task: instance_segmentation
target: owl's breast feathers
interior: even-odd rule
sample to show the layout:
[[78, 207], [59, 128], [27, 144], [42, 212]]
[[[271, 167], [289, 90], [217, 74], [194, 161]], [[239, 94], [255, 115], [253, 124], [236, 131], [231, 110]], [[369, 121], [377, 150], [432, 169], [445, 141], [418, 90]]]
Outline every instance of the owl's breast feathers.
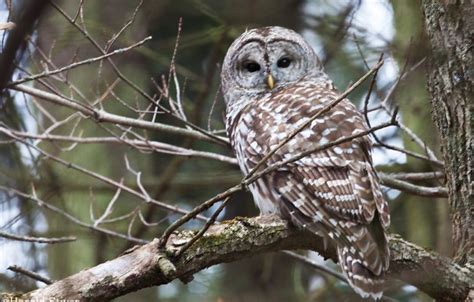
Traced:
[[[389, 213], [387, 204], [382, 195], [376, 174], [371, 161], [371, 145], [368, 137], [361, 137], [311, 154], [264, 176], [250, 187], [256, 202], [263, 213], [276, 212], [289, 219], [295, 224], [333, 239], [338, 247], [340, 262], [350, 284], [362, 295], [379, 296], [383, 283], [382, 274], [388, 267], [389, 252], [385, 231], [389, 224]], [[233, 112], [233, 118], [227, 120], [227, 128], [240, 166], [245, 174], [292, 132], [338, 97], [338, 92], [334, 90], [330, 82], [316, 83], [309, 81], [302, 81], [255, 100], [247, 100], [238, 112]], [[367, 129], [363, 118], [355, 106], [348, 100], [343, 100], [333, 108], [316, 119], [281, 148], [265, 163], [265, 167], [282, 160], [291, 158], [300, 153], [335, 140], [362, 132]]]

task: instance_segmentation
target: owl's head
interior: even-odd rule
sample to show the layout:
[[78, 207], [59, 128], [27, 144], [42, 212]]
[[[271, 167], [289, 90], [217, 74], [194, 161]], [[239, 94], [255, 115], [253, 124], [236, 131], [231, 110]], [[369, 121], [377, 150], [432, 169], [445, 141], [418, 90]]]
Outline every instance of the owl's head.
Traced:
[[299, 34], [292, 30], [275, 26], [252, 29], [245, 32], [234, 41], [228, 50], [223, 63], [221, 75], [222, 90], [227, 104], [233, 100], [268, 92], [298, 81], [305, 77], [310, 77], [314, 79], [325, 76], [319, 59], [309, 44]]

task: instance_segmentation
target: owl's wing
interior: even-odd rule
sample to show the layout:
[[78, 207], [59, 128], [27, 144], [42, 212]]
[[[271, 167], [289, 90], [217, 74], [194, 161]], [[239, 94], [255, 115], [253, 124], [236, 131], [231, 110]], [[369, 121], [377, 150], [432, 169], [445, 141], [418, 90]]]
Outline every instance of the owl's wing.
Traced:
[[[302, 179], [308, 179], [310, 167], [296, 167], [281, 171], [277, 171], [272, 176], [273, 184], [280, 197], [280, 207], [285, 216], [289, 217], [294, 224], [309, 230], [314, 233], [329, 237], [337, 242], [339, 259], [350, 282], [365, 292], [380, 291], [384, 283], [379, 278], [388, 267], [389, 261], [389, 252], [386, 238], [377, 214], [372, 221], [366, 224], [360, 224], [349, 215], [342, 219], [340, 214], [334, 216], [335, 211], [330, 207], [324, 205], [325, 199], [315, 197], [315, 195], [326, 194], [314, 189], [311, 185], [304, 184]], [[358, 280], [355, 275], [366, 279]], [[366, 280], [371, 280], [368, 286]]]
[[[380, 212], [382, 221], [385, 227], [389, 224], [388, 217], [388, 210], [379, 187], [377, 177], [371, 163], [366, 157], [364, 147], [359, 141], [354, 141], [350, 147], [342, 146], [328, 149], [316, 154], [311, 154], [306, 157], [292, 163], [284, 169], [289, 170], [297, 181], [305, 186], [311, 195], [310, 202], [323, 209], [333, 216], [361, 224], [369, 224], [374, 218], [375, 212]], [[306, 206], [300, 205], [301, 211], [308, 215], [312, 214]], [[348, 158], [342, 154], [350, 148], [352, 156]]]
[[[386, 228], [389, 224], [389, 216], [388, 207], [381, 193], [376, 173], [372, 165], [370, 152], [371, 146], [367, 137], [359, 137], [347, 142], [310, 154], [281, 168], [280, 171], [291, 171], [295, 181], [309, 192], [311, 197], [306, 203], [302, 204], [295, 201], [301, 212], [310, 217], [315, 214], [311, 209], [315, 207], [322, 208], [333, 217], [361, 224], [369, 224], [374, 218], [376, 211], [379, 216], [381, 223]], [[296, 94], [279, 94], [270, 101], [262, 102], [260, 109], [245, 115], [242, 121], [242, 125], [251, 125], [247, 134], [247, 145], [239, 151], [246, 154], [241, 156], [249, 168], [253, 166], [292, 132], [312, 117], [315, 113], [323, 108], [326, 103], [319, 101], [314, 104], [308, 101], [308, 96], [301, 93]], [[269, 160], [267, 165], [283, 160], [290, 159], [301, 152], [305, 152], [317, 146], [359, 133], [367, 129], [360, 113], [348, 100], [344, 100], [328, 112], [315, 120], [275, 153]], [[324, 99], [327, 103], [336, 98], [336, 94], [326, 93]], [[312, 88], [311, 92], [318, 91]]]

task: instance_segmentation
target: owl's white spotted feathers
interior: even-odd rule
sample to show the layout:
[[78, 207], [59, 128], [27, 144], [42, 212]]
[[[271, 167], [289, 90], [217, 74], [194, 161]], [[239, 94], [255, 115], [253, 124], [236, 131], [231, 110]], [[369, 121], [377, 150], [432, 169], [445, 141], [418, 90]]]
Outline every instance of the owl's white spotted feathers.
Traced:
[[[265, 175], [249, 186], [257, 205], [263, 214], [276, 213], [298, 226], [330, 239], [337, 247], [340, 266], [354, 290], [362, 296], [377, 298], [382, 295], [384, 272], [388, 269], [389, 253], [385, 230], [389, 224], [388, 206], [381, 193], [377, 177], [371, 162], [371, 145], [367, 137], [360, 138], [311, 154]], [[323, 71], [318, 59], [309, 45], [296, 32], [278, 27], [267, 27], [247, 31], [232, 44], [224, 61], [222, 73], [222, 86], [227, 107], [226, 118], [226, 128], [242, 171], [246, 174], [284, 139], [328, 104], [338, 98], [339, 94]], [[344, 99], [328, 112], [320, 116], [271, 156], [264, 166], [290, 158], [319, 144], [323, 144], [367, 130], [362, 116], [351, 102]]]

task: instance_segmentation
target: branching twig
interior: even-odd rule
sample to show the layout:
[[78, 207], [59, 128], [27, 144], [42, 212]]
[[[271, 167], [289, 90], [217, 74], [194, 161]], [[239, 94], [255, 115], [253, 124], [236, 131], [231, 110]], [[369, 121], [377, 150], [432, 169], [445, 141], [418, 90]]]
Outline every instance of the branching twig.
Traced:
[[108, 52], [115, 42], [125, 30], [131, 26], [135, 20], [137, 14], [143, 4], [143, 0], [140, 0], [140, 1], [133, 12], [131, 17], [130, 18], [122, 27], [118, 32], [114, 34], [110, 40], [106, 43], [105, 51]]
[[[19, 142], [34, 149], [46, 157], [68, 168], [74, 169], [84, 174], [92, 177], [129, 193], [139, 198], [144, 201], [151, 203], [163, 209], [177, 213], [184, 214], [188, 214], [187, 211], [175, 206], [172, 206], [166, 203], [155, 200], [151, 198], [116, 181], [112, 179], [100, 174], [73, 163], [64, 160], [33, 145], [18, 137], [12, 136], [14, 138]], [[200, 216], [199, 219], [207, 221], [207, 217]]]
[[11, 193], [36, 202], [38, 206], [44, 208], [62, 216], [71, 222], [79, 226], [103, 233], [112, 236], [131, 241], [137, 243], [142, 244], [148, 242], [145, 240], [131, 237], [111, 230], [85, 223], [74, 216], [53, 205], [52, 205], [32, 194], [28, 194], [12, 188], [3, 186], [0, 185], [0, 190], [7, 193]]
[[[112, 214], [113, 208], [115, 203], [120, 195], [121, 191], [121, 187], [117, 188], [116, 192], [108, 204], [102, 215], [97, 219], [94, 222], [94, 226], [97, 226], [101, 224], [106, 218]], [[123, 185], [123, 177], [120, 181], [120, 184]]]
[[138, 150], [153, 151], [160, 153], [191, 157], [205, 158], [224, 162], [233, 165], [237, 165], [237, 159], [216, 153], [196, 150], [185, 148], [157, 141], [151, 141], [144, 139], [133, 139], [109, 137], [85, 137], [87, 138], [69, 136], [45, 134], [34, 134], [26, 132], [17, 131], [3, 127], [0, 125], [0, 132], [10, 136], [9, 133], [17, 137], [33, 139], [41, 141], [66, 142], [81, 144], [118, 144], [123, 143]]
[[24, 83], [29, 81], [36, 80], [41, 78], [50, 76], [67, 71], [80, 66], [94, 63], [116, 55], [121, 54], [143, 45], [148, 41], [153, 38], [150, 36], [142, 40], [127, 47], [115, 50], [109, 53], [96, 57], [73, 63], [63, 67], [53, 70], [49, 71], [45, 71], [41, 73], [25, 77], [8, 83], [6, 87], [9, 87]]
[[[143, 89], [124, 75], [110, 57], [106, 58], [106, 59], [116, 74], [121, 80], [138, 93], [148, 101], [153, 104], [157, 106], [162, 110], [171, 116], [176, 118], [209, 140], [219, 143], [224, 144], [228, 144], [226, 140], [207, 131], [185, 120], [178, 116], [173, 114], [166, 108], [155, 102], [154, 98], [146, 93]], [[83, 34], [86, 39], [100, 52], [104, 55], [106, 54], [105, 50], [101, 47], [97, 41], [89, 34], [85, 28], [80, 26], [72, 21], [72, 20], [64, 10], [52, 1], [51, 0], [51, 5], [72, 25]]]
[[[122, 116], [109, 113], [103, 110], [98, 110], [72, 100], [60, 96], [55, 94], [21, 84], [9, 88], [11, 89], [24, 92], [28, 94], [56, 104], [65, 107], [75, 110], [90, 118], [91, 118], [97, 122], [105, 122], [151, 130], [167, 132], [168, 133], [190, 137], [201, 140], [212, 141], [216, 142], [197, 130], [187, 129], [166, 124], [150, 122]], [[219, 141], [223, 144], [228, 145], [228, 140], [220, 136]]]

